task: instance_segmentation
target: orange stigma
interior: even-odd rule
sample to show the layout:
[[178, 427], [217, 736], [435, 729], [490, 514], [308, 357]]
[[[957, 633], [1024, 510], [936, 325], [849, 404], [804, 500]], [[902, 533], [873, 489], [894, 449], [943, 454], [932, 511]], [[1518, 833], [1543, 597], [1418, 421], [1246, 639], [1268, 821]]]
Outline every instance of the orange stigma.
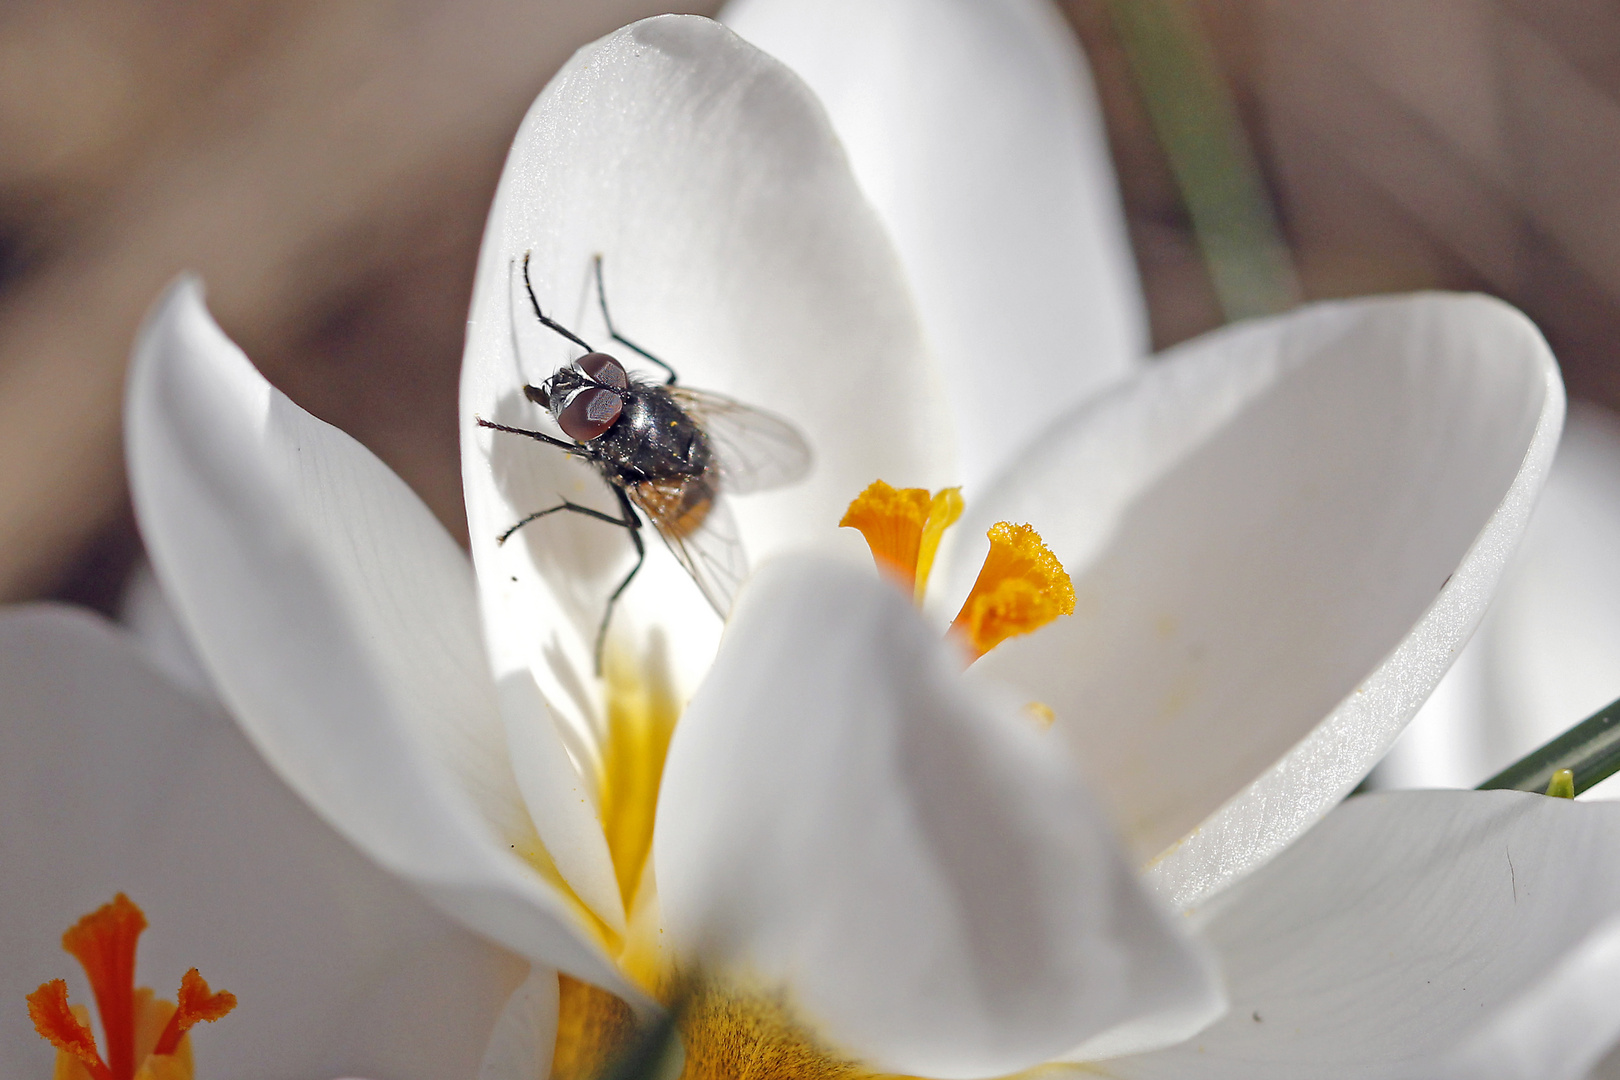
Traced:
[[1001, 522], [991, 527], [988, 534], [991, 546], [979, 575], [952, 626], [976, 660], [1008, 638], [1033, 632], [1059, 616], [1073, 614], [1075, 598], [1071, 580], [1058, 560], [1031, 526]]
[[[978, 577], [950, 630], [967, 646], [971, 663], [1010, 637], [1031, 633], [1060, 616], [1074, 613], [1075, 597], [1071, 581], [1061, 564], [1031, 526], [1000, 522], [989, 529], [990, 549]], [[946, 488], [932, 495], [922, 488], [897, 489], [877, 479], [852, 501], [839, 525], [862, 531], [878, 568], [898, 581], [921, 607], [929, 575], [943, 532], [961, 517], [964, 504], [958, 488]], [[1051, 723], [1051, 710], [1041, 705], [1035, 714], [1043, 725]]]
[[938, 546], [945, 530], [961, 516], [963, 504], [959, 488], [946, 488], [932, 495], [925, 488], [896, 489], [877, 479], [852, 501], [839, 525], [858, 529], [864, 536], [880, 571], [888, 573], [912, 593], [915, 602], [921, 605]]
[[69, 1006], [65, 981], [52, 979], [27, 996], [29, 1016], [39, 1034], [58, 1049], [56, 1080], [192, 1080], [193, 1070], [187, 1031], [199, 1021], [215, 1021], [230, 1012], [237, 1002], [231, 993], [213, 993], [194, 967], [183, 976], [176, 1005], [155, 999], [150, 989], [135, 987], [135, 961], [138, 939], [148, 924], [141, 909], [120, 892], [110, 903], [83, 917], [63, 935], [62, 947], [79, 961], [88, 979], [101, 1020], [106, 1049], [105, 1059], [98, 1050], [84, 1006]]

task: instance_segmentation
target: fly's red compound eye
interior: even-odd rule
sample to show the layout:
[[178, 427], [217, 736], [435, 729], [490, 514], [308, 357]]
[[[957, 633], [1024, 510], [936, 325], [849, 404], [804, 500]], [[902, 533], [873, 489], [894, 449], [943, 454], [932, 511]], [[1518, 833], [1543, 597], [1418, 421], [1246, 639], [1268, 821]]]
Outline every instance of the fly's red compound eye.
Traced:
[[591, 380], [605, 386], [618, 390], [628, 389], [628, 378], [625, 369], [615, 358], [606, 353], [589, 353], [575, 361], [575, 365]]
[[558, 424], [566, 434], [579, 443], [588, 442], [603, 434], [620, 416], [622, 409], [622, 400], [616, 392], [598, 387], [588, 387], [576, 395], [561, 412], [557, 419]]

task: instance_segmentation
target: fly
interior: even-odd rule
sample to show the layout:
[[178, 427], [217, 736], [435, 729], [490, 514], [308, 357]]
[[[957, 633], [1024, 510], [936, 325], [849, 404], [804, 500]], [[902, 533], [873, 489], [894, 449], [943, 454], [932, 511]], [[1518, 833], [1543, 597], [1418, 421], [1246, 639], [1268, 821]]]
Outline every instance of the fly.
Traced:
[[604, 643], [614, 606], [644, 564], [643, 515], [652, 525], [716, 612], [724, 617], [748, 566], [735, 523], [721, 496], [761, 492], [799, 480], [808, 473], [812, 454], [803, 436], [787, 420], [715, 394], [680, 386], [673, 367], [617, 332], [608, 311], [600, 255], [593, 262], [601, 313], [611, 339], [663, 370], [662, 382], [630, 373], [615, 356], [595, 350], [579, 336], [543, 314], [530, 280], [528, 253], [523, 260], [523, 282], [537, 321], [586, 352], [536, 386], [524, 385], [525, 397], [545, 409], [570, 442], [541, 432], [477, 419], [479, 426], [532, 438], [590, 463], [613, 492], [620, 508], [617, 516], [565, 500], [525, 516], [496, 538], [502, 544], [521, 528], [553, 513], [568, 511], [625, 529], [636, 551], [636, 563], [611, 593], [595, 640], [595, 669], [600, 675]]

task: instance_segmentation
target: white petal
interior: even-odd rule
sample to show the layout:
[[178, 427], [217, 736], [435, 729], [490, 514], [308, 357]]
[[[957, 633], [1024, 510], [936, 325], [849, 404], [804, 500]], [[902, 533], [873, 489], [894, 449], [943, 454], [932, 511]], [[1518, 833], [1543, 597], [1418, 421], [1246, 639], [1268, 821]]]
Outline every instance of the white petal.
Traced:
[[[497, 674], [529, 669], [549, 705], [587, 746], [598, 729], [590, 649], [609, 591], [631, 566], [631, 545], [621, 529], [565, 512], [530, 526], [502, 548], [494, 538], [522, 516], [568, 498], [617, 513], [604, 481], [554, 448], [474, 426], [478, 416], [524, 427], [546, 426], [543, 410], [523, 399], [523, 383], [539, 383], [579, 350], [537, 323], [523, 290], [519, 265], [531, 251], [531, 279], [543, 308], [594, 344], [655, 371], [606, 339], [591, 273], [592, 255], [603, 254], [607, 291], [618, 330], [675, 365], [684, 383], [787, 416], [807, 434], [816, 455], [815, 470], [803, 486], [739, 500], [734, 507], [751, 557], [832, 536], [847, 502], [878, 475], [897, 483], [936, 484], [949, 479], [952, 437], [896, 260], [814, 98], [789, 71], [715, 23], [673, 15], [637, 23], [580, 52], [539, 97], [519, 131], [491, 211], [475, 285], [462, 380], [463, 463], [473, 555]], [[627, 592], [616, 619], [638, 651], [662, 648], [683, 697], [711, 659], [721, 625], [659, 543], [649, 537], [649, 564]]]
[[[161, 300], [137, 341], [125, 418], [132, 488], [142, 532], [160, 579], [224, 699], [273, 767], [326, 819], [387, 869], [406, 877], [464, 921], [520, 953], [614, 985], [611, 966], [576, 930], [576, 916], [555, 888], [513, 852], [537, 852], [538, 843], [511, 772], [487, 666], [481, 651], [468, 566], [447, 535], [405, 485], [352, 439], [307, 415], [272, 389], [209, 319], [196, 281], [183, 279]], [[557, 843], [559, 863], [574, 852]]]
[[557, 973], [549, 968], [536, 967], [512, 995], [501, 1012], [479, 1068], [478, 1080], [541, 1080], [549, 1075], [558, 1029], [559, 991]]
[[[1178, 905], [1189, 905], [1256, 867], [1323, 815], [1364, 776], [1431, 692], [1473, 631], [1525, 523], [1557, 442], [1564, 397], [1554, 361], [1535, 328], [1512, 308], [1483, 297], [1433, 295], [1330, 304], [1235, 327], [1185, 345], [1030, 448], [1025, 460], [962, 525], [968, 537], [1000, 518], [1034, 523], [1075, 578], [1077, 614], [1000, 648], [980, 665], [1057, 711], [1057, 730], [1094, 777], [1143, 860], [1173, 846], [1149, 872], [1154, 886]], [[960, 583], [977, 569], [965, 544], [952, 571]]]
[[1125, 374], [1147, 350], [1147, 323], [1094, 87], [1072, 32], [1050, 2], [1028, 0], [734, 0], [721, 15], [726, 24], [800, 73], [826, 106], [860, 181], [895, 239], [933, 348], [946, 369], [961, 445], [961, 477], [972, 495], [1024, 441], [1078, 401]]
[[[1489, 766], [1484, 752], [1485, 666], [1489, 651], [1486, 643], [1494, 617], [1494, 606], [1455, 663], [1368, 778], [1368, 786], [1374, 790], [1447, 787], [1471, 789], [1496, 770]], [[1522, 545], [1514, 561], [1524, 554]]]
[[[1590, 405], [1573, 407], [1543, 495], [1490, 613], [1447, 681], [1457, 678], [1453, 706], [1425, 707], [1379, 770], [1379, 777], [1390, 786], [1473, 786], [1620, 696], [1620, 564], [1613, 556], [1620, 547], [1620, 418]], [[1593, 791], [1598, 797], [1620, 791], [1611, 783]]]
[[1182, 1038], [1220, 1013], [1220, 993], [1203, 957], [1144, 891], [1115, 848], [1110, 831], [1058, 748], [1013, 703], [990, 698], [961, 676], [959, 660], [895, 590], [868, 571], [799, 558], [764, 567], [743, 599], [711, 675], [674, 734], [660, 798], [653, 850], [665, 929], [677, 953], [743, 977], [779, 984], [830, 1041], [880, 1069], [944, 1078], [999, 1075], [1037, 1064], [1117, 1026], [1131, 1025], [1139, 1038], [1156, 1019]]
[[150, 563], [143, 554], [136, 560], [118, 603], [117, 621], [131, 632], [155, 666], [177, 684], [206, 699], [217, 700], [218, 696], [210, 684], [206, 670], [163, 592]]
[[[19, 995], [51, 978], [67, 978], [73, 1001], [92, 1001], [77, 964], [59, 946], [64, 929], [123, 890], [151, 920], [140, 946], [138, 977], [170, 1000], [183, 972], [196, 965], [213, 986], [236, 993], [240, 1005], [229, 1017], [192, 1035], [201, 1075], [324, 1077], [348, 1073], [429, 1080], [472, 1073], [501, 1004], [523, 974], [523, 964], [447, 920], [335, 835], [275, 777], [225, 714], [175, 687], [148, 665], [136, 643], [95, 616], [73, 609], [29, 606], [0, 612], [0, 912], [0, 959], [8, 995]], [[0, 1011], [0, 1054], [9, 1075], [49, 1076], [53, 1052], [33, 1031], [18, 996]]]
[[1575, 1080], [1585, 1074], [1620, 1032], [1620, 805], [1576, 803], [1520, 793], [1425, 792], [1383, 794], [1351, 799], [1261, 872], [1221, 896], [1207, 914], [1206, 935], [1221, 955], [1233, 1006], [1225, 1019], [1180, 1048], [1103, 1065], [1107, 1076], [1305, 1080], [1349, 1077], [1445, 1080]]

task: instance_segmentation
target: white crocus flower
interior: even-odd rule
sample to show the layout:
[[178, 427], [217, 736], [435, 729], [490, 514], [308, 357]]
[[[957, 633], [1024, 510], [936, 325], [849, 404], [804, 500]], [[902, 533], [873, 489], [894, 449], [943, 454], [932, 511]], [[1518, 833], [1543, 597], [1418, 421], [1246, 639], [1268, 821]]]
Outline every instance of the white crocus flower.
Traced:
[[[484, 1076], [538, 1076], [549, 1070], [562, 1006], [602, 1004], [559, 971], [646, 1009], [672, 963], [700, 964], [713, 1008], [686, 1037], [688, 1061], [704, 1062], [749, 1019], [786, 1017], [817, 1063], [845, 1053], [875, 1068], [941, 1077], [989, 1076], [1057, 1060], [1124, 1075], [1575, 1076], [1617, 1030], [1612, 809], [1508, 794], [1359, 799], [1267, 865], [1342, 797], [1391, 742], [1473, 629], [1528, 513], [1562, 420], [1562, 391], [1547, 349], [1521, 316], [1482, 298], [1424, 297], [1327, 306], [1196, 341], [1055, 422], [983, 486], [967, 520], [1031, 519], [1077, 579], [1076, 616], [996, 650], [964, 678], [934, 628], [868, 568], [831, 556], [842, 506], [872, 478], [931, 485], [949, 480], [956, 441], [945, 388], [968, 376], [995, 385], [990, 430], [1024, 430], [1006, 386], [1029, 356], [986, 354], [972, 372], [932, 365], [896, 260], [813, 96], [778, 64], [705, 20], [668, 17], [631, 26], [577, 55], [531, 110], [509, 159], [480, 258], [463, 384], [465, 473], [475, 572], [419, 501], [374, 456], [275, 393], [208, 319], [198, 286], [183, 281], [159, 304], [136, 349], [127, 412], [132, 487], [153, 562], [214, 681], [250, 739], [299, 796], [378, 865], [534, 968], [497, 1021]], [[684, 380], [790, 416], [813, 440], [818, 468], [807, 485], [737, 503], [744, 540], [761, 565], [715, 651], [718, 622], [667, 558], [654, 559], [616, 615], [606, 687], [593, 677], [590, 645], [604, 590], [626, 565], [624, 537], [594, 522], [561, 520], [499, 547], [497, 533], [560, 493], [587, 497], [601, 482], [541, 447], [474, 427], [474, 415], [523, 419], [519, 393], [569, 356], [531, 321], [514, 267], [531, 250], [536, 293], [557, 316], [594, 340], [590, 259], [601, 252], [620, 329], [679, 363]], [[630, 745], [690, 694], [656, 790]], [[980, 552], [958, 544], [942, 574], [960, 595]], [[1231, 1008], [1213, 1025], [1223, 1001], [1191, 928], [1219, 955]], [[1111, 845], [1115, 819], [1158, 902]], [[1056, 713], [1043, 733], [1020, 710], [1032, 697]], [[455, 1020], [412, 1016], [424, 1044]], [[253, 963], [278, 972], [268, 941]]]

